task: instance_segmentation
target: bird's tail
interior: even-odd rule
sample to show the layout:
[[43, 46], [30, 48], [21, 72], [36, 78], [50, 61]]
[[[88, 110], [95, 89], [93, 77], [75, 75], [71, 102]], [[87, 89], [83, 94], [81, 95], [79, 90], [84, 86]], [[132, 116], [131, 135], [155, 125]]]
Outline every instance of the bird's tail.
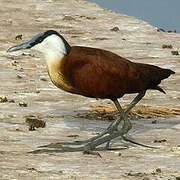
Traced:
[[152, 89], [158, 90], [163, 93], [166, 94], [166, 92], [159, 86], [157, 86]]
[[[175, 74], [175, 72], [169, 69], [162, 69], [160, 74], [159, 75], [159, 81], [160, 81], [169, 77], [170, 75]], [[152, 89], [158, 90], [163, 93], [166, 94], [166, 93], [159, 85], [158, 87], [159, 82], [157, 85], [158, 86], [153, 87]]]
[[162, 74], [163, 79], [164, 79], [168, 78], [171, 74], [175, 74], [175, 72], [169, 69], [163, 69]]

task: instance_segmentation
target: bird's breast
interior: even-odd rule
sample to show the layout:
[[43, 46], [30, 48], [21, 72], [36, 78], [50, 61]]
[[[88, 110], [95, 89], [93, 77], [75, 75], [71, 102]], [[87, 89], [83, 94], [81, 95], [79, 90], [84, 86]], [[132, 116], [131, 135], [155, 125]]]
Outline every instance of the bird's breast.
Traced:
[[61, 62], [57, 63], [53, 63], [47, 64], [48, 71], [48, 75], [49, 73], [50, 78], [54, 85], [63, 90], [68, 92], [75, 93], [76, 93], [75, 90], [66, 78], [64, 74], [63, 75], [62, 65], [61, 67]]

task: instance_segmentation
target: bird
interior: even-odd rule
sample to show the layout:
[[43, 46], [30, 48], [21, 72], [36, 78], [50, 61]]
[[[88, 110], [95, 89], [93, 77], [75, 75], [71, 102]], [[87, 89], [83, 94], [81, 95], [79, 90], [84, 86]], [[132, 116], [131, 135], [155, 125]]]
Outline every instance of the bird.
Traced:
[[[130, 111], [145, 95], [147, 90], [157, 90], [163, 93], [166, 93], [159, 85], [161, 81], [176, 73], [171, 70], [148, 64], [133, 62], [126, 58], [109, 51], [103, 49], [83, 46], [71, 46], [61, 34], [54, 30], [47, 30], [47, 31], [39, 33], [30, 39], [30, 40], [15, 46], [9, 48], [7, 52], [29, 49], [33, 49], [41, 52], [44, 56], [46, 61], [48, 74], [53, 84], [59, 88], [69, 93], [84, 96], [89, 98], [104, 99], [108, 99], [112, 101], [119, 112], [120, 116], [109, 125], [103, 132], [96, 136], [84, 141], [78, 141], [73, 144], [80, 145], [79, 147], [75, 147], [72, 149], [85, 150], [95, 150], [99, 145], [106, 144], [107, 149], [109, 147], [112, 140], [118, 137], [125, 137], [132, 127], [131, 121], [126, 117]], [[137, 94], [130, 104], [124, 110], [121, 106], [118, 100], [127, 94]], [[69, 147], [65, 143], [64, 148]]]

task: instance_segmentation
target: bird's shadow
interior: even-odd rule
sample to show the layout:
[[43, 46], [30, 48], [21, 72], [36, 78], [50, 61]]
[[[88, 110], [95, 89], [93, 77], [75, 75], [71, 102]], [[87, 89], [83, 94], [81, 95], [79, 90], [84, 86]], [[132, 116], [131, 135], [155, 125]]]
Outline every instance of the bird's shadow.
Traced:
[[[49, 154], [53, 153], [57, 153], [74, 152], [84, 152], [85, 150], [83, 145], [78, 147], [79, 146], [74, 145], [74, 147], [72, 146], [74, 142], [58, 142], [56, 143], [51, 143], [43, 146], [39, 146], [37, 150], [31, 151], [28, 153], [37, 154], [41, 154], [45, 153]], [[128, 148], [127, 146], [123, 146], [121, 147], [112, 145], [114, 146], [108, 148], [104, 146], [101, 146], [94, 149], [93, 151], [116, 151], [123, 150]]]

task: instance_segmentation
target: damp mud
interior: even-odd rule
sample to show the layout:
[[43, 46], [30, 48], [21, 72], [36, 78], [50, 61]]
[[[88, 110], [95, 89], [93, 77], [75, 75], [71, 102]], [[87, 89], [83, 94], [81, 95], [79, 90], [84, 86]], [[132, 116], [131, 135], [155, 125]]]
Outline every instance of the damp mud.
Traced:
[[[163, 32], [143, 21], [124, 15], [105, 10], [94, 4], [81, 0], [69, 0], [65, 1], [49, 0], [19, 0], [15, 2], [10, 0], [0, 0], [0, 28], [0, 110], [0, 179], [5, 180], [16, 179], [20, 180], [45, 179], [79, 179], [97, 179], [149, 180], [161, 179], [174, 180], [180, 178], [180, 59], [179, 53], [180, 45], [180, 34]], [[152, 149], [139, 146], [118, 139], [114, 140], [112, 146], [116, 149], [107, 151], [98, 151], [100, 156], [78, 152], [59, 152], [58, 147], [52, 148], [40, 148], [40, 146], [51, 144], [57, 145], [61, 142], [83, 140], [94, 136], [103, 131], [118, 115], [113, 104], [108, 100], [97, 100], [69, 94], [58, 89], [51, 83], [47, 73], [45, 61], [39, 53], [32, 51], [9, 53], [5, 52], [8, 48], [27, 40], [37, 33], [49, 29], [53, 29], [61, 33], [71, 45], [81, 45], [97, 47], [112, 51], [133, 61], [152, 64], [171, 69], [177, 73], [161, 83], [161, 87], [165, 90], [166, 94], [155, 91], [149, 91], [140, 103], [134, 108], [129, 117], [132, 121], [133, 127], [127, 136], [132, 140], [158, 148]], [[127, 95], [120, 99], [120, 103], [125, 107], [133, 99], [134, 95]], [[29, 123], [35, 128], [30, 128]], [[31, 153], [38, 150], [39, 153]]]

